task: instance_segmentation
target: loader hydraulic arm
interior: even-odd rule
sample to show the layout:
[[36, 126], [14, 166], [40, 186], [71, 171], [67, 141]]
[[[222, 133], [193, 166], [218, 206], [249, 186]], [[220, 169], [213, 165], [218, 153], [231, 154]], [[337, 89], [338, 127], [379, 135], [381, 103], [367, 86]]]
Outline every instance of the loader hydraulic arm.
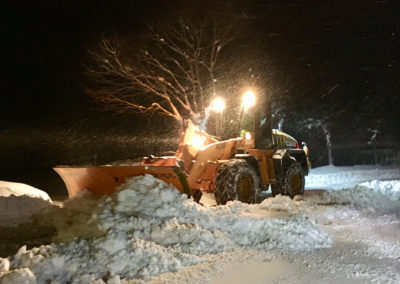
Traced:
[[[197, 155], [195, 162], [187, 178], [189, 186], [193, 194], [193, 190], [208, 190], [200, 187], [203, 180], [211, 181], [215, 181], [216, 171], [218, 167], [217, 163], [220, 160], [225, 160], [230, 159], [235, 151], [238, 139], [230, 139], [225, 141], [213, 143], [208, 145], [200, 150]], [[214, 164], [213, 170], [210, 171], [210, 164]]]

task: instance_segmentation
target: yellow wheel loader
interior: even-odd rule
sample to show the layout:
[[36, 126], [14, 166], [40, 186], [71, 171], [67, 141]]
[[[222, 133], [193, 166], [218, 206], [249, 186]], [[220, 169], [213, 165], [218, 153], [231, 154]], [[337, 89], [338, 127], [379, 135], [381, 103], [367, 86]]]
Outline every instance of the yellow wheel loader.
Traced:
[[96, 194], [112, 194], [120, 184], [124, 183], [126, 178], [146, 174], [150, 174], [174, 186], [181, 192], [193, 197], [196, 201], [200, 199], [202, 192], [214, 193], [217, 204], [225, 204], [229, 201], [236, 200], [248, 203], [256, 203], [259, 192], [268, 190], [270, 186], [273, 195], [281, 194], [293, 197], [304, 192], [304, 176], [308, 174], [310, 165], [307, 151], [300, 149], [297, 141], [292, 137], [284, 133], [271, 128], [271, 113], [269, 104], [255, 109], [253, 131], [247, 132], [241, 137], [221, 141], [196, 128], [190, 120], [185, 121], [185, 130], [180, 139], [178, 149], [174, 155], [157, 157], [152, 156], [143, 158], [142, 162], [130, 165], [74, 167], [70, 166], [58, 166], [54, 168], [66, 184], [70, 199], [79, 192], [86, 189]]

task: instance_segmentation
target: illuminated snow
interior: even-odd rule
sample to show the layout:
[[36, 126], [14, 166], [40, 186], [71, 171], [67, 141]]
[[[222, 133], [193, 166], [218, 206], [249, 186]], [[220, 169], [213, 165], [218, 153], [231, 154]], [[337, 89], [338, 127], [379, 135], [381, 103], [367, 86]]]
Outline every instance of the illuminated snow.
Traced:
[[346, 166], [341, 167], [331, 166], [325, 166], [311, 169], [309, 176], [306, 176], [305, 181], [306, 188], [311, 189], [340, 189], [349, 188], [361, 183], [373, 180], [375, 179], [384, 180], [400, 178], [400, 168], [373, 166], [370, 165], [366, 166], [352, 166], [354, 167]]
[[[89, 220], [84, 219], [88, 216], [75, 210], [80, 207], [85, 208], [86, 198], [77, 199], [73, 209], [63, 214], [74, 214], [75, 222], [81, 222], [80, 218], [97, 225], [101, 233], [96, 238], [84, 239], [80, 238], [70, 242], [60, 244], [43, 246], [29, 250], [22, 248], [11, 260], [12, 269], [23, 267], [30, 268], [40, 283], [52, 279], [64, 283], [70, 281], [81, 282], [91, 278], [98, 279], [110, 275], [117, 275], [122, 278], [139, 278], [146, 279], [151, 276], [170, 271], [175, 271], [182, 267], [206, 261], [203, 255], [231, 251], [238, 247], [247, 247], [265, 250], [275, 249], [288, 250], [311, 250], [322, 247], [328, 247], [331, 243], [330, 237], [300, 215], [289, 214], [283, 218], [262, 218], [263, 213], [278, 208], [293, 213], [296, 207], [291, 199], [286, 197], [278, 197], [274, 202], [266, 201], [258, 205], [250, 205], [234, 202], [226, 206], [204, 208], [162, 181], [149, 175], [142, 177], [134, 177], [120, 187], [116, 193], [110, 197], [99, 200], [97, 213]], [[64, 235], [61, 231], [59, 237]], [[80, 230], [85, 230], [81, 225]]]
[[0, 227], [10, 227], [19, 225], [19, 224], [31, 221], [32, 216], [39, 214], [43, 211], [52, 207], [51, 200], [47, 193], [31, 186], [21, 183], [10, 182], [4, 181], [0, 181]]
[[[268, 198], [259, 204], [253, 205], [231, 202], [225, 206], [203, 207], [180, 194], [171, 186], [151, 176], [137, 177], [131, 179], [121, 186], [113, 196], [98, 198], [85, 191], [74, 199], [64, 203], [64, 207], [56, 209], [42, 216], [58, 231], [52, 238], [57, 242], [28, 250], [23, 246], [16, 255], [0, 260], [0, 283], [24, 278], [29, 283], [52, 281], [56, 283], [119, 283], [127, 279], [150, 281], [152, 277], [155, 283], [182, 282], [202, 283], [213, 279], [216, 273], [225, 273], [224, 262], [240, 261], [262, 263], [280, 263], [295, 270], [278, 278], [281, 283], [300, 283], [303, 275], [309, 279], [328, 277], [323, 279], [354, 280], [393, 283], [400, 280], [395, 264], [400, 258], [400, 242], [396, 236], [399, 223], [399, 180], [374, 180], [381, 172], [368, 167], [363, 169], [368, 173], [362, 173], [358, 167], [352, 169], [317, 169], [314, 178], [312, 173], [309, 180], [324, 180], [327, 188], [347, 175], [353, 178], [352, 182], [370, 176], [370, 181], [342, 190], [336, 190], [292, 200], [282, 196]], [[390, 169], [384, 177], [400, 178], [395, 169]], [[278, 255], [282, 258], [278, 262], [274, 260]], [[371, 231], [371, 226], [376, 226], [376, 231]], [[385, 265], [380, 264], [381, 258]]]

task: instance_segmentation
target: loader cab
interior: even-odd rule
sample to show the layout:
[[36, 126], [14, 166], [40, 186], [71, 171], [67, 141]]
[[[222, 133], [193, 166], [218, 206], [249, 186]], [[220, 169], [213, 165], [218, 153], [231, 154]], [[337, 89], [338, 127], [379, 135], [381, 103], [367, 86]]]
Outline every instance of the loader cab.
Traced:
[[265, 101], [261, 103], [254, 109], [252, 113], [246, 114], [244, 126], [246, 131], [251, 133], [254, 138], [254, 149], [269, 149], [273, 148], [278, 149], [299, 149], [299, 145], [296, 139], [289, 135], [281, 131], [276, 129], [272, 129], [272, 114], [271, 105], [269, 101], [265, 100]]
[[272, 117], [271, 104], [269, 100], [266, 100], [259, 105], [259, 106], [255, 108], [254, 113], [254, 118], [255, 140], [255, 145], [256, 149], [264, 149], [273, 148], [274, 142], [272, 138], [272, 134], [271, 117]]
[[274, 148], [274, 143], [272, 134], [271, 119], [271, 105], [268, 101], [264, 101], [259, 104], [252, 112], [245, 115], [244, 120], [244, 130], [253, 134], [254, 136], [254, 148], [259, 149], [265, 149]]

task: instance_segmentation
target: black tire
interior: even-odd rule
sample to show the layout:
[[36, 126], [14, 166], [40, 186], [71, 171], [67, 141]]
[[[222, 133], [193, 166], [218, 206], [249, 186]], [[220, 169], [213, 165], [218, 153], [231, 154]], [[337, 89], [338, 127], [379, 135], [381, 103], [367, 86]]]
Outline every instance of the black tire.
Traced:
[[305, 180], [304, 176], [304, 172], [300, 163], [295, 162], [290, 165], [285, 171], [283, 177], [277, 177], [277, 181], [276, 184], [271, 184], [272, 195], [275, 196], [279, 194], [289, 196], [292, 198], [297, 195], [303, 195], [304, 193]]
[[217, 204], [225, 205], [229, 201], [238, 200], [247, 203], [255, 203], [260, 190], [260, 179], [255, 170], [251, 165], [244, 160], [240, 159], [232, 159], [219, 167], [216, 179], [216, 184], [214, 194]]
[[291, 197], [292, 198], [297, 195], [303, 195], [304, 193], [305, 179], [303, 170], [300, 164], [296, 162], [289, 166], [289, 167], [286, 172], [285, 177], [285, 181], [282, 190], [282, 195], [286, 195]]
[[283, 179], [278, 179], [277, 177], [276, 184], [271, 184], [271, 192], [273, 197], [274, 197], [279, 194], [281, 194], [283, 185]]

